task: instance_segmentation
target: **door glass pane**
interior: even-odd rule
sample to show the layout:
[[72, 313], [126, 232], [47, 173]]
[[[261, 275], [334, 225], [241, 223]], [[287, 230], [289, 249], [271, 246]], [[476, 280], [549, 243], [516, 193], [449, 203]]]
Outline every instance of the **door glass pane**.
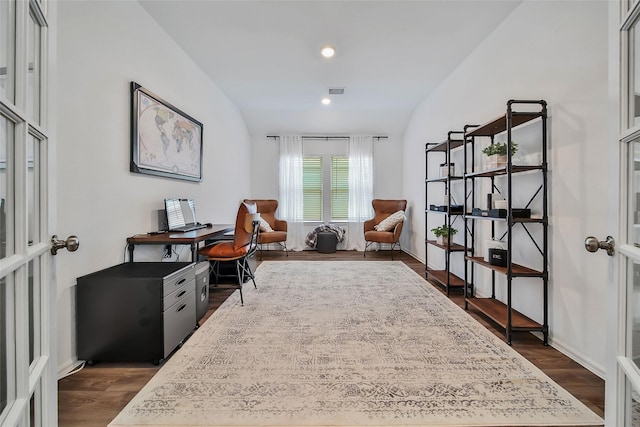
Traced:
[[7, 309], [6, 286], [6, 278], [0, 278], [0, 413], [4, 412], [8, 403], [8, 366], [6, 342], [7, 342]]
[[14, 103], [14, 77], [15, 51], [14, 47], [15, 41], [15, 10], [13, 1], [0, 1], [0, 97], [3, 97]]
[[30, 118], [35, 122], [40, 123], [40, 109], [41, 103], [40, 80], [40, 57], [41, 45], [40, 41], [41, 29], [37, 22], [31, 13], [28, 25], [28, 43], [27, 47], [28, 63], [27, 90], [27, 112]]
[[12, 187], [13, 183], [13, 177], [12, 164], [11, 160], [13, 156], [14, 126], [6, 117], [0, 115], [0, 259], [14, 254], [12, 213], [13, 211], [13, 191]]
[[[15, 372], [14, 366], [10, 355], [13, 354], [13, 349], [7, 346], [9, 340], [12, 336], [9, 331], [11, 331], [13, 326], [11, 321], [11, 317], [13, 302], [8, 291], [13, 277], [13, 275], [9, 275], [4, 277], [0, 278], [0, 413], [4, 413], [8, 406], [9, 400], [12, 394], [14, 379], [9, 377], [10, 373]], [[0, 415], [0, 421], [4, 418]]]
[[39, 207], [40, 197], [40, 141], [32, 135], [29, 135], [27, 145], [27, 197], [28, 219], [28, 241], [29, 245], [40, 242], [40, 211]]
[[35, 394], [31, 396], [29, 407], [29, 416], [30, 420], [29, 425], [31, 427], [35, 426], [36, 418], [35, 414], [36, 414]]
[[629, 213], [630, 224], [628, 236], [629, 242], [634, 243], [640, 243], [640, 144], [637, 140], [629, 144], [629, 159], [630, 157], [629, 168], [630, 173], [629, 182], [629, 189], [630, 193], [628, 197], [629, 203]]
[[30, 399], [29, 412], [29, 417], [30, 421], [29, 426], [32, 427], [39, 427], [43, 425], [42, 420], [42, 403], [41, 382], [38, 382], [32, 395]]
[[640, 393], [632, 387], [629, 381], [627, 381], [627, 398], [625, 403], [626, 409], [626, 413], [628, 418], [625, 424], [631, 427], [640, 427]]
[[40, 322], [41, 304], [41, 294], [39, 286], [41, 282], [40, 271], [40, 258], [30, 261], [28, 271], [29, 276], [28, 280], [29, 316], [29, 363], [31, 364], [35, 359], [41, 355], [40, 340], [41, 335], [40, 333], [42, 326]]
[[628, 306], [630, 341], [627, 351], [627, 356], [632, 360], [635, 365], [640, 367], [640, 262], [630, 262], [631, 270], [629, 273], [629, 281], [631, 282], [630, 293], [628, 300]]

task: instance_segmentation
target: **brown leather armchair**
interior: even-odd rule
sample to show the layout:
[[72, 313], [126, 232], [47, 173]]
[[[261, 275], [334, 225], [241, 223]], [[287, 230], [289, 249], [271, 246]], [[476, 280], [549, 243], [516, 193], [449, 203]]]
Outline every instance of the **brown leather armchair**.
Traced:
[[271, 243], [278, 243], [284, 250], [287, 257], [288, 253], [286, 245], [287, 235], [287, 221], [276, 219], [275, 214], [278, 207], [278, 201], [274, 199], [245, 199], [244, 203], [255, 203], [257, 207], [257, 211], [260, 215], [269, 225], [273, 231], [267, 231], [261, 230], [258, 238], [258, 242], [260, 245], [260, 258], [262, 258], [263, 245], [267, 245]]
[[395, 200], [373, 199], [372, 204], [374, 211], [374, 218], [364, 221], [364, 235], [366, 243], [364, 253], [366, 257], [366, 251], [369, 246], [374, 243], [384, 243], [391, 244], [391, 258], [393, 261], [393, 250], [396, 245], [401, 249], [399, 240], [403, 225], [403, 221], [401, 221], [392, 229], [388, 231], [379, 231], [375, 230], [375, 226], [399, 210], [406, 211], [407, 200]]

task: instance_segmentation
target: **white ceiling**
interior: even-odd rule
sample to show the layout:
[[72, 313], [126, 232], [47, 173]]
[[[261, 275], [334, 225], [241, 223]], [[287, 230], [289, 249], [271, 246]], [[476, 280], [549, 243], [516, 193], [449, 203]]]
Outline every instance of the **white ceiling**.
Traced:
[[[148, 12], [239, 108], [253, 136], [292, 134], [321, 135], [344, 134], [403, 134], [415, 108], [522, 0], [368, 1], [294, 1], [138, 0]], [[325, 107], [319, 100], [328, 93], [328, 87], [345, 87], [345, 95], [331, 96], [333, 103]], [[320, 48], [327, 44], [335, 46], [338, 53], [330, 60], [321, 57]]]

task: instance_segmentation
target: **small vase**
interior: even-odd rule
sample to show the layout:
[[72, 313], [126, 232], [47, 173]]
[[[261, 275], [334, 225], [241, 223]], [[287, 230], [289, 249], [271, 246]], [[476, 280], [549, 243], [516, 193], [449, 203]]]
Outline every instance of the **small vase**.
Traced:
[[447, 236], [440, 236], [436, 238], [436, 243], [443, 246], [447, 246], [448, 245], [449, 237]]

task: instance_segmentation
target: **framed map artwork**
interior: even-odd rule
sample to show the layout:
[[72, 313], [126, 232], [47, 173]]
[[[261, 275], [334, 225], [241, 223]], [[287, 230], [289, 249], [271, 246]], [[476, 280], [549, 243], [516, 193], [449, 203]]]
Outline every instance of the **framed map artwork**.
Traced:
[[193, 181], [200, 181], [202, 177], [202, 158], [203, 124], [134, 82], [131, 84], [132, 100], [132, 133], [130, 170], [133, 172]]

